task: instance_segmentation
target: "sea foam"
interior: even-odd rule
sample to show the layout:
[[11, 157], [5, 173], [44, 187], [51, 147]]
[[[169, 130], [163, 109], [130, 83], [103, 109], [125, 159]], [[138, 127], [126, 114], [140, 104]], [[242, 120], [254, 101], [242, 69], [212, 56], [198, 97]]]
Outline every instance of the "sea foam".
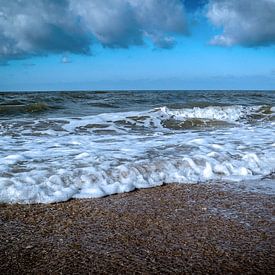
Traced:
[[[275, 152], [274, 142], [275, 138], [274, 122], [269, 118], [273, 116], [274, 107], [267, 109], [262, 106], [211, 106], [203, 108], [193, 108], [171, 109], [166, 106], [145, 111], [106, 113], [76, 118], [47, 118], [31, 120], [25, 119], [22, 123], [18, 120], [0, 121], [0, 145], [2, 149], [0, 153], [0, 201], [7, 203], [49, 203], [63, 201], [73, 198], [94, 198], [133, 190], [137, 188], [147, 188], [161, 185], [165, 183], [201, 183], [226, 182], [245, 185], [249, 191], [250, 182], [265, 180], [265, 184], [260, 187], [263, 192], [274, 192]], [[191, 120], [196, 127], [192, 128], [179, 127], [182, 123]], [[213, 121], [224, 122], [217, 125]]]

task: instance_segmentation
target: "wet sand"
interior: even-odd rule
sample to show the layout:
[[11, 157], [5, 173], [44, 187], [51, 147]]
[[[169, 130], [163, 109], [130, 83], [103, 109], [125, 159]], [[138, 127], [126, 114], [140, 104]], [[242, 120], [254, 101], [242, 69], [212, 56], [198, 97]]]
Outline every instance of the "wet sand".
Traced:
[[165, 185], [160, 187], [111, 196], [105, 198], [85, 200], [73, 200], [62, 203], [47, 205], [0, 205], [0, 274], [59, 274], [63, 273], [76, 274], [90, 273], [101, 274], [125, 273], [134, 274], [165, 274], [170, 273], [177, 274], [275, 274], [274, 225], [274, 214], [275, 196], [252, 193], [226, 191], [217, 185]]

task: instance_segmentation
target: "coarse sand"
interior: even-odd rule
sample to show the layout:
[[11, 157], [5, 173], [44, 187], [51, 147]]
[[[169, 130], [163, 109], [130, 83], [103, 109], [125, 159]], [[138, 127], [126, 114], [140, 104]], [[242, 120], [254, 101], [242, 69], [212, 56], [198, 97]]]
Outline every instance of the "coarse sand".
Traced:
[[72, 200], [62, 203], [50, 204], [22, 205], [16, 204], [12, 205], [4, 204], [0, 205], [0, 274], [129, 274], [271, 274], [275, 274], [274, 231], [274, 214], [275, 196], [271, 195], [227, 190], [218, 185], [204, 185], [196, 184], [184, 185], [171, 184], [149, 189], [138, 190], [130, 193], [120, 194], [98, 199]]

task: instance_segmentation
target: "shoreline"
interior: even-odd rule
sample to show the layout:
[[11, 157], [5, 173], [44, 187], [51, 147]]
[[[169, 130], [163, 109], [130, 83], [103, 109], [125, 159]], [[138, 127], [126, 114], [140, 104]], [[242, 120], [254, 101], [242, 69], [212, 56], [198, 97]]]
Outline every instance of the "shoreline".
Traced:
[[274, 225], [275, 201], [273, 195], [244, 192], [239, 193], [223, 189], [217, 185], [183, 184], [170, 184], [148, 189], [142, 189], [97, 199], [71, 200], [63, 203], [26, 205], [18, 204], [0, 204], [0, 274], [22, 274], [31, 273], [35, 274], [86, 273], [180, 273], [191, 274], [210, 273], [275, 274]]

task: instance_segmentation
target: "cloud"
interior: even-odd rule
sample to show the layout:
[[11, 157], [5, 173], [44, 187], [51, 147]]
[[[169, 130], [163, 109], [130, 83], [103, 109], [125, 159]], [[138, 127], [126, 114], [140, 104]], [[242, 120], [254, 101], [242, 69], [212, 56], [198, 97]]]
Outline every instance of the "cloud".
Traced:
[[60, 62], [64, 64], [68, 64], [73, 62], [71, 60], [68, 56], [64, 55], [64, 57], [63, 55]]
[[225, 46], [230, 46], [238, 44], [243, 46], [250, 47], [267, 46], [275, 44], [275, 0], [210, 0], [208, 7], [207, 17], [215, 26], [223, 28], [223, 33], [216, 36], [212, 39], [211, 44]]
[[33, 1], [29, 0], [16, 0], [10, 1], [4, 0], [0, 0], [0, 63], [5, 63], [9, 60], [16, 59], [20, 59], [36, 55], [46, 55], [52, 53], [61, 53], [90, 54], [92, 42], [100, 42], [104, 47], [117, 48], [127, 48], [134, 45], [138, 46], [144, 44], [145, 39], [150, 39], [154, 43], [156, 47], [167, 48], [171, 48], [174, 44], [174, 34], [187, 35], [187, 26], [185, 14], [184, 5], [181, 0], [147, 0], [145, 1], [135, 0], [37, 0]]
[[200, 9], [205, 6], [208, 2], [208, 0], [181, 0], [184, 2], [186, 9], [192, 12], [196, 11], [196, 10]]
[[83, 30], [75, 20], [72, 20], [72, 14], [69, 8], [69, 3], [65, 0], [56, 1], [52, 0], [38, 0], [34, 1], [26, 0], [14, 0], [12, 1], [0, 0], [0, 57], [8, 60], [22, 58], [31, 55], [43, 55], [49, 53], [59, 53], [65, 51], [76, 53], [89, 53], [89, 48], [90, 38]]
[[156, 46], [166, 48], [169, 41], [173, 40], [172, 35], [177, 33], [182, 35], [187, 34], [187, 25], [185, 17], [185, 12], [183, 2], [179, 0], [148, 0], [144, 1], [136, 0], [79, 0], [70, 2], [70, 7], [79, 17], [81, 21], [86, 27], [101, 44], [107, 47], [116, 48], [126, 48], [133, 45], [143, 45], [145, 37], [151, 39]]

